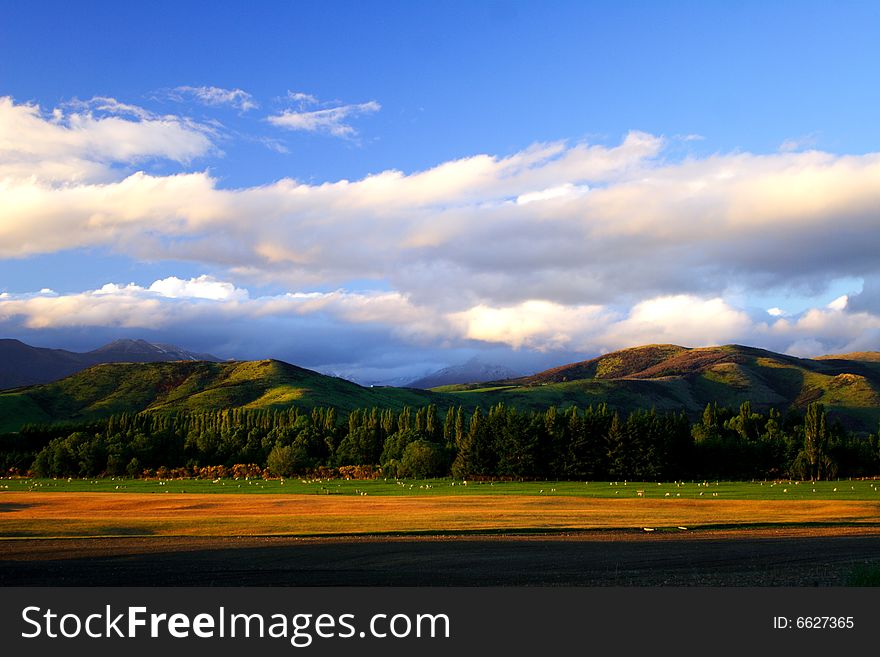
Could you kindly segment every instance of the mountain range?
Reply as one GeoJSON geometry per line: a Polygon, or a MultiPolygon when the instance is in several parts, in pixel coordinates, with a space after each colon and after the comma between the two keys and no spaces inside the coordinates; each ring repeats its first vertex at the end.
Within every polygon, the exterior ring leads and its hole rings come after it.
{"type": "Polygon", "coordinates": [[[0,392],[0,431],[13,431],[28,422],[53,422],[97,418],[120,412],[177,412],[239,407],[256,409],[267,408],[333,406],[344,414],[354,408],[420,406],[434,402],[441,411],[452,406],[487,408],[500,402],[523,409],[606,403],[622,412],[653,408],[659,411],[683,411],[696,418],[710,401],[735,408],[748,399],[755,409],[803,409],[812,401],[822,402],[833,416],[853,431],[876,432],[880,415],[880,352],[857,353],[805,359],[739,345],[687,349],[676,345],[651,345],[623,350],[523,377],[508,378],[489,383],[456,384],[426,390],[386,387],[369,388],[275,360],[214,362],[188,358],[162,362],[122,362],[99,364],[52,383],[0,392]]]}
{"type": "Polygon", "coordinates": [[[458,384],[477,383],[502,380],[517,377],[518,373],[502,365],[486,363],[475,357],[462,364],[443,368],[412,381],[406,383],[405,387],[424,389],[429,389],[441,386],[458,384]]]}
{"type": "Polygon", "coordinates": [[[97,349],[83,353],[57,349],[34,347],[14,339],[0,339],[0,390],[51,382],[75,373],[97,364],[120,362],[198,361],[220,361],[210,354],[194,353],[172,345],[150,343],[143,340],[122,339],[114,341],[97,349]]]}

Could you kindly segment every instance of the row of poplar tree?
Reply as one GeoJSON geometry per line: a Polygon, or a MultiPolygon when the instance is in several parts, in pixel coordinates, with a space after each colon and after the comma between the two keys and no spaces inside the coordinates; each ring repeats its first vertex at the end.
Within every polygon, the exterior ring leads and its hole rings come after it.
{"type": "Polygon", "coordinates": [[[624,416],[603,404],[584,409],[551,407],[544,411],[522,411],[500,404],[485,410],[454,407],[442,414],[432,405],[419,408],[355,410],[342,419],[333,408],[266,410],[231,409],[174,415],[150,413],[114,415],[105,420],[74,426],[30,426],[17,433],[0,437],[0,463],[5,471],[30,471],[41,476],[141,475],[145,471],[168,468],[256,463],[278,477],[307,473],[321,466],[368,465],[381,467],[384,476],[580,480],[666,480],[710,477],[732,479],[791,477],[814,479],[880,474],[879,436],[855,437],[837,424],[830,425],[822,405],[813,403],[804,413],[754,412],[747,401],[737,410],[709,404],[699,419],[691,422],[685,414],[639,410],[624,416]]]}

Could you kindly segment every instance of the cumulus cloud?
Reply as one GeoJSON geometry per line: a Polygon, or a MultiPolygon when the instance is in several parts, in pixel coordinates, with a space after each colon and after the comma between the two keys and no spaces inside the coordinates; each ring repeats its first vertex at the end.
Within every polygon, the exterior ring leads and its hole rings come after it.
{"type": "Polygon", "coordinates": [[[149,285],[108,283],[97,289],[74,293],[58,294],[47,288],[35,294],[3,294],[0,298],[0,322],[18,322],[31,329],[97,326],[155,329],[198,321],[223,321],[244,317],[257,321],[266,318],[291,318],[322,315],[354,323],[392,324],[400,335],[418,340],[453,335],[444,320],[414,306],[401,294],[394,292],[358,293],[339,290],[328,292],[297,292],[251,298],[247,290],[207,275],[182,280],[174,276],[158,280],[149,285]]]}
{"type": "Polygon", "coordinates": [[[535,300],[507,307],[494,308],[481,305],[451,316],[452,324],[463,337],[540,350],[608,351],[650,343],[674,343],[689,346],[707,346],[732,342],[743,336],[757,337],[765,326],[754,323],[744,311],[733,307],[723,299],[678,295],[644,300],[627,309],[620,309],[599,305],[567,305],[535,300]]]}
{"type": "Polygon", "coordinates": [[[479,305],[462,312],[452,314],[453,325],[457,326],[462,337],[490,342],[501,342],[516,348],[526,347],[541,350],[586,348],[590,330],[603,320],[603,309],[598,306],[565,306],[547,301],[531,300],[513,306],[496,308],[479,305]]]}
{"type": "Polygon", "coordinates": [[[880,344],[880,315],[867,312],[855,312],[847,310],[844,306],[832,304],[824,308],[812,308],[795,318],[780,318],[763,330],[758,332],[757,339],[764,341],[771,340],[778,345],[780,341],[788,345],[781,348],[797,355],[815,355],[838,352],[876,350],[880,344]]]}
{"type": "Polygon", "coordinates": [[[676,295],[650,299],[637,303],[629,312],[628,317],[613,323],[597,340],[607,348],[653,343],[677,343],[689,346],[706,346],[729,343],[753,332],[752,322],[746,313],[733,307],[721,298],[704,299],[688,295],[676,295]]]}
{"type": "Polygon", "coordinates": [[[202,275],[197,278],[183,280],[173,276],[156,281],[150,286],[149,291],[158,293],[165,297],[172,298],[189,298],[219,300],[243,300],[248,298],[248,291],[236,288],[232,283],[221,281],[206,275],[202,275]]]}
{"type": "Polygon", "coordinates": [[[114,170],[114,165],[132,166],[150,159],[165,159],[185,164],[212,151],[212,129],[175,116],[157,116],[139,107],[123,104],[111,98],[96,98],[89,101],[75,101],[46,114],[38,105],[16,103],[9,97],[0,97],[0,184],[14,182],[71,185],[112,180],[118,175],[114,170]]]}
{"type": "Polygon", "coordinates": [[[731,284],[764,288],[797,285],[819,288],[832,277],[877,274],[875,226],[880,200],[880,155],[837,156],[819,152],[761,155],[739,153],[678,161],[663,160],[663,139],[633,132],[616,146],[555,143],[537,145],[505,157],[476,155],[408,174],[391,169],[359,180],[306,184],[287,179],[255,188],[221,189],[207,172],[160,176],[137,173],[110,182],[49,185],[39,180],[1,179],[5,210],[0,220],[0,256],[22,256],[80,246],[107,246],[138,258],[191,260],[227,268],[237,276],[293,286],[338,285],[355,278],[384,280],[416,300],[458,305],[458,311],[478,305],[510,305],[536,299],[565,304],[633,303],[648,298],[686,294],[720,297],[731,284]]]}
{"type": "Polygon", "coordinates": [[[373,100],[356,104],[321,103],[315,96],[300,92],[288,92],[288,99],[295,104],[294,108],[285,109],[281,113],[267,117],[270,124],[288,130],[325,133],[337,137],[351,137],[357,134],[356,130],[348,121],[352,118],[377,112],[381,109],[381,105],[373,100]]]}
{"type": "MultiPolygon", "coordinates": [[[[224,188],[206,171],[154,176],[119,166],[154,157],[186,162],[211,150],[210,135],[181,119],[154,116],[106,98],[52,113],[0,99],[0,257],[21,257],[82,247],[104,247],[137,259],[198,262],[236,282],[168,277],[149,286],[42,298],[3,297],[5,312],[35,325],[106,315],[108,322],[170,321],[168,313],[223,308],[260,317],[325,314],[344,322],[386,325],[408,340],[464,340],[500,343],[523,349],[610,349],[645,342],[669,341],[693,345],[732,341],[760,343],[771,348],[828,348],[877,345],[880,268],[876,228],[880,213],[880,154],[838,155],[821,152],[733,153],[681,159],[670,157],[666,139],[634,130],[614,145],[560,142],[537,144],[506,156],[476,154],[412,173],[388,169],[360,179],[308,184],[287,178],[256,187],[224,188]],[[729,300],[728,290],[780,292],[824,289],[830,280],[845,276],[865,279],[864,291],[793,317],[776,308],[751,310],[729,300]],[[308,293],[250,298],[244,285],[269,284],[292,290],[340,287],[353,280],[380,282],[383,293],[308,293]]],[[[323,112],[313,97],[292,95],[293,113],[323,112]]]]}
{"type": "Polygon", "coordinates": [[[179,86],[168,92],[168,97],[174,100],[181,101],[191,99],[208,106],[219,106],[228,105],[242,112],[246,112],[259,107],[259,105],[250,93],[238,88],[234,89],[228,89],[212,86],[179,86]]]}
{"type": "Polygon", "coordinates": [[[597,305],[564,305],[535,299],[510,306],[475,305],[463,311],[445,311],[433,306],[421,306],[398,292],[296,292],[253,297],[246,290],[207,275],[189,279],[165,278],[148,285],[108,283],[98,289],[61,295],[45,289],[35,294],[0,294],[0,325],[42,330],[87,327],[159,330],[176,328],[184,332],[191,325],[217,326],[246,319],[250,326],[284,326],[292,333],[318,319],[342,326],[373,326],[387,331],[401,344],[459,348],[480,344],[554,353],[598,353],[648,343],[669,342],[693,347],[739,342],[804,356],[862,350],[880,335],[880,316],[830,307],[812,309],[795,318],[780,318],[768,323],[751,319],[746,312],[721,299],[681,295],[648,299],[626,309],[597,305]]]}
{"type": "MultiPolygon", "coordinates": [[[[212,262],[288,282],[303,283],[342,281],[350,277],[380,278],[420,262],[455,263],[457,250],[464,259],[486,263],[485,249],[474,253],[474,244],[458,244],[474,226],[475,215],[485,214],[479,232],[506,233],[509,240],[526,240],[515,249],[553,238],[547,231],[556,227],[570,237],[583,234],[576,224],[567,228],[549,213],[539,222],[541,201],[518,206],[510,201],[528,190],[545,189],[557,176],[603,179],[656,152],[660,141],[632,134],[618,147],[545,145],[502,158],[481,155],[447,163],[409,175],[392,170],[357,181],[307,185],[287,180],[256,188],[218,190],[215,180],[203,172],[155,177],[139,172],[115,182],[54,186],[35,180],[0,180],[7,211],[0,219],[0,256],[22,256],[80,246],[106,245],[143,258],[172,257],[212,262]],[[535,231],[542,233],[539,240],[529,238],[535,231]]],[[[555,210],[570,210],[572,199],[552,198],[555,210]]],[[[523,254],[509,253],[514,260],[523,254]]]]}

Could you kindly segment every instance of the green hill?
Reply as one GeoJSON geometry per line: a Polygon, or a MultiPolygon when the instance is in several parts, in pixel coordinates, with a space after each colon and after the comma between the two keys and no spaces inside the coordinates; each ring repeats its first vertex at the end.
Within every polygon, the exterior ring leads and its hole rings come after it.
{"type": "Polygon", "coordinates": [[[0,431],[14,431],[25,423],[90,419],[125,411],[196,411],[221,408],[264,408],[334,406],[343,414],[355,408],[419,406],[434,402],[442,410],[451,405],[487,407],[500,402],[523,409],[544,409],[550,405],[583,407],[603,402],[624,412],[640,408],[686,412],[695,418],[710,401],[734,408],[748,399],[756,409],[801,407],[818,400],[847,427],[861,431],[876,431],[880,417],[880,353],[867,353],[802,359],[750,347],[734,345],[692,349],[671,345],[652,345],[619,351],[525,377],[496,382],[442,387],[430,391],[387,387],[365,388],[351,382],[273,360],[242,362],[204,362],[116,363],[95,366],[54,383],[0,392],[0,431]]]}
{"type": "Polygon", "coordinates": [[[13,390],[0,393],[0,431],[17,430],[21,425],[32,422],[47,422],[99,418],[113,413],[149,411],[163,412],[194,411],[222,408],[279,408],[297,404],[305,407],[334,406],[342,412],[373,405],[400,408],[407,404],[417,406],[426,404],[433,395],[423,391],[392,388],[364,388],[346,380],[328,376],[276,360],[240,362],[181,361],[152,363],[118,363],[98,365],[52,383],[13,390]]]}
{"type": "Polygon", "coordinates": [[[811,401],[819,401],[846,426],[861,431],[875,431],[880,420],[880,354],[874,352],[804,359],[739,345],[690,349],[673,345],[649,345],[615,352],[586,361],[555,368],[530,376],[507,381],[435,388],[434,391],[456,396],[464,405],[478,399],[483,406],[500,401],[522,407],[567,403],[583,406],[604,401],[621,410],[655,407],[659,410],[684,410],[694,417],[711,401],[734,408],[748,399],[756,409],[776,408],[783,411],[791,407],[804,409],[811,401]]]}

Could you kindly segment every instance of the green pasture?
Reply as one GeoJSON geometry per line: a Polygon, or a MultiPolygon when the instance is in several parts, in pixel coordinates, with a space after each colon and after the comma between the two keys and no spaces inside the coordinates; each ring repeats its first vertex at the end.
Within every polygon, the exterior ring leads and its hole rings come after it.
{"type": "Polygon", "coordinates": [[[619,498],[761,500],[831,500],[880,501],[880,479],[850,480],[811,482],[787,480],[743,482],[707,481],[659,482],[500,482],[461,481],[449,479],[415,480],[380,479],[376,480],[305,479],[265,480],[261,479],[219,480],[179,479],[163,480],[118,478],[68,479],[0,478],[0,502],[4,491],[49,493],[57,492],[180,493],[217,494],[285,494],[407,496],[467,496],[480,495],[567,496],[591,498],[619,498]]]}

